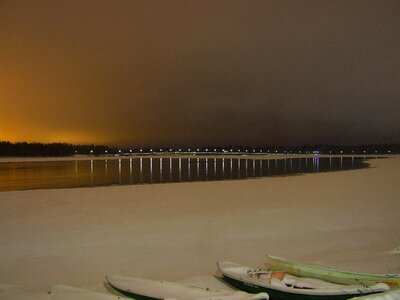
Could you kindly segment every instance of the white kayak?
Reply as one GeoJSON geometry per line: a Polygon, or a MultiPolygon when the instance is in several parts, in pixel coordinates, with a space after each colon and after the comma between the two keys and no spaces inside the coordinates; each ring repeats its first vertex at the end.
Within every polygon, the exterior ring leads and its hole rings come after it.
{"type": "Polygon", "coordinates": [[[267,293],[260,293],[256,295],[240,291],[228,291],[224,290],[201,287],[174,282],[127,277],[116,275],[108,275],[106,278],[107,282],[115,289],[122,294],[133,298],[138,297],[142,299],[150,298],[151,299],[199,300],[266,300],[270,298],[267,293]]]}
{"type": "Polygon", "coordinates": [[[126,299],[125,297],[97,292],[87,290],[63,285],[57,285],[52,288],[51,292],[52,300],[111,300],[126,299]]]}

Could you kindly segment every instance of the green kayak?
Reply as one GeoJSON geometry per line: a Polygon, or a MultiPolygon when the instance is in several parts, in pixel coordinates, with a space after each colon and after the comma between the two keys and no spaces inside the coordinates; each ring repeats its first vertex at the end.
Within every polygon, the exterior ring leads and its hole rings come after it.
{"type": "Polygon", "coordinates": [[[359,273],[339,270],[307,264],[291,262],[283,258],[272,256],[268,256],[268,260],[267,264],[270,269],[274,271],[283,271],[296,276],[320,279],[333,283],[344,284],[360,284],[368,286],[374,285],[378,283],[385,283],[392,289],[400,289],[400,275],[396,274],[375,274],[359,273]]]}

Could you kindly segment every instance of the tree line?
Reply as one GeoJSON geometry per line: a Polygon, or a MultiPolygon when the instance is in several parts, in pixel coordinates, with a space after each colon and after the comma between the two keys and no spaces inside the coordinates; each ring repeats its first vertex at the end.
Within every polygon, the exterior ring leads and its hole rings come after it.
{"type": "Polygon", "coordinates": [[[104,154],[106,150],[112,152],[112,148],[102,145],[76,145],[64,143],[32,143],[22,142],[12,143],[8,141],[0,141],[0,156],[69,156],[79,154],[104,154]]]}

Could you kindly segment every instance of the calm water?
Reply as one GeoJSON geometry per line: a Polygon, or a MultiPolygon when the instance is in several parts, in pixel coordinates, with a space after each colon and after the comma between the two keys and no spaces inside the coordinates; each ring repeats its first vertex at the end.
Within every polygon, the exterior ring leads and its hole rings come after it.
{"type": "Polygon", "coordinates": [[[321,158],[317,157],[305,158],[268,159],[230,158],[129,158],[96,160],[72,161],[0,163],[0,191],[57,188],[86,187],[118,185],[163,183],[226,180],[234,180],[258,177],[283,176],[304,173],[311,173],[355,169],[369,167],[362,158],[349,157],[321,158]]]}

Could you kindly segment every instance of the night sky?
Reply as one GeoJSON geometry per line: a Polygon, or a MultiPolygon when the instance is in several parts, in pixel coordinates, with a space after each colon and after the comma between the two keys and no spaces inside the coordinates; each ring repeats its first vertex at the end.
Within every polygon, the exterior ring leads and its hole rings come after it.
{"type": "Polygon", "coordinates": [[[88,1],[0,0],[0,140],[81,143],[94,143],[125,146],[247,145],[258,146],[278,144],[289,145],[326,143],[347,144],[376,143],[400,143],[400,1],[322,1],[266,1],[173,1],[169,0],[151,1],[88,1]]]}

